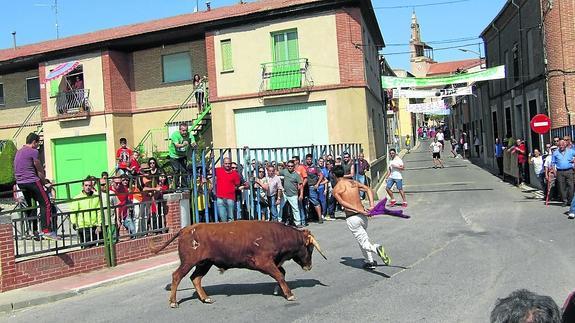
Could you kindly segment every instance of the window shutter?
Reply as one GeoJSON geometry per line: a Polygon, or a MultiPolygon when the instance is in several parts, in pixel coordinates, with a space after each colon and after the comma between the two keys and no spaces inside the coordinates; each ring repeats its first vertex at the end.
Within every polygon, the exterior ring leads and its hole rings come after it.
{"type": "Polygon", "coordinates": [[[221,43],[222,63],[222,67],[223,71],[228,71],[233,69],[232,51],[231,44],[231,40],[222,40],[221,43]]]}

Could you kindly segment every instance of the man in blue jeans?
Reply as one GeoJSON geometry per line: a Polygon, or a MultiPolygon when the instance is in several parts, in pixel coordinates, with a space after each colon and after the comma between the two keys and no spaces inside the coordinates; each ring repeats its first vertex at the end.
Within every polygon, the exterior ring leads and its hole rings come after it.
{"type": "Polygon", "coordinates": [[[217,213],[220,222],[230,222],[234,220],[233,214],[236,196],[236,190],[241,184],[239,173],[236,170],[232,169],[232,164],[230,158],[223,158],[223,167],[218,167],[215,171],[216,181],[217,213]]]}

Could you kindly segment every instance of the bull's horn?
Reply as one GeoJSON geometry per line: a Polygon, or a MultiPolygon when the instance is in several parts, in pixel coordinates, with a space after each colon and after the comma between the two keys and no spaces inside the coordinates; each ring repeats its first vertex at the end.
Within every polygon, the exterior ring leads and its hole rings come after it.
{"type": "Polygon", "coordinates": [[[320,247],[318,242],[317,242],[313,236],[310,236],[311,240],[311,242],[313,245],[317,250],[323,257],[323,258],[327,260],[326,256],[323,253],[320,247]]]}

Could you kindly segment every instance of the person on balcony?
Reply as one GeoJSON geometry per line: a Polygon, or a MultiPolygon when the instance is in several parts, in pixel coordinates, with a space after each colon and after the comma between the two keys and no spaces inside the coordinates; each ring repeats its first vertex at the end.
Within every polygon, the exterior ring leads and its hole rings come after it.
{"type": "Polygon", "coordinates": [[[176,188],[184,188],[188,187],[187,180],[187,159],[189,148],[197,146],[193,137],[188,132],[188,125],[182,122],[179,126],[179,131],[173,133],[170,137],[169,154],[170,160],[175,176],[174,180],[176,188]]]}
{"type": "Polygon", "coordinates": [[[204,106],[204,98],[205,96],[203,79],[198,75],[200,74],[195,74],[193,78],[193,86],[194,88],[196,101],[199,112],[200,114],[203,110],[204,106]]]}

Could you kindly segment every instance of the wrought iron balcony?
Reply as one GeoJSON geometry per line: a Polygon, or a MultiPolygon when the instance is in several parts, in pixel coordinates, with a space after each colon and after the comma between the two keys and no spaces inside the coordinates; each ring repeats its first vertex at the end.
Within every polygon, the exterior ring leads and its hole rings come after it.
{"type": "Polygon", "coordinates": [[[89,89],[76,89],[59,93],[56,98],[56,106],[58,114],[72,114],[89,111],[89,89]]]}
{"type": "Polygon", "coordinates": [[[309,68],[309,63],[307,58],[301,58],[301,59],[281,61],[261,64],[262,68],[262,81],[260,87],[260,93],[271,92],[285,90],[306,88],[310,89],[313,85],[309,68]]]}

